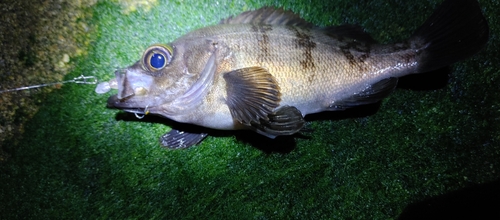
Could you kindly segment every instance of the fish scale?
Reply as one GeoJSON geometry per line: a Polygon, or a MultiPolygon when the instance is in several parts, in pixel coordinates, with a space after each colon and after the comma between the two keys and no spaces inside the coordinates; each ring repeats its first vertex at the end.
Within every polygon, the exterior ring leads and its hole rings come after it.
{"type": "MultiPolygon", "coordinates": [[[[395,68],[386,68],[395,66],[403,61],[408,62],[392,54],[383,53],[378,55],[376,51],[360,51],[353,47],[347,48],[353,56],[362,56],[371,53],[363,62],[351,62],[339,46],[343,46],[347,44],[323,33],[321,29],[313,30],[302,30],[298,27],[291,29],[287,27],[274,27],[263,32],[264,28],[255,28],[256,25],[219,25],[194,31],[188,37],[194,40],[203,36],[211,36],[218,42],[218,46],[221,52],[231,51],[232,55],[219,63],[227,62],[226,68],[219,69],[217,74],[222,74],[234,69],[256,66],[260,66],[268,69],[270,74],[276,78],[281,89],[282,105],[290,105],[295,106],[304,114],[313,113],[326,110],[331,103],[342,99],[362,90],[372,84],[394,74],[395,68]],[[310,48],[299,43],[304,37],[314,41],[317,46],[310,48]],[[263,47],[261,42],[263,38],[268,38],[267,44],[263,47]],[[305,51],[310,50],[309,57],[305,51]],[[308,66],[302,63],[313,63],[308,66]]],[[[408,65],[397,69],[398,74],[411,71],[412,66],[408,65]]],[[[220,94],[212,94],[218,96],[224,96],[220,94]]],[[[407,53],[411,53],[407,47],[407,53]]]]}
{"type": "MultiPolygon", "coordinates": [[[[485,45],[489,37],[489,28],[476,0],[445,0],[423,25],[419,27],[409,39],[391,44],[379,44],[359,27],[355,25],[344,25],[328,27],[317,27],[289,11],[266,7],[222,20],[219,24],[197,29],[167,44],[155,44],[146,49],[141,59],[129,67],[115,72],[116,78],[108,82],[109,86],[118,89],[118,94],[110,97],[107,102],[108,106],[136,114],[156,114],[184,124],[191,124],[209,128],[226,130],[249,129],[270,138],[285,135],[292,135],[300,132],[305,123],[304,116],[315,112],[344,110],[353,107],[378,102],[389,95],[395,88],[400,76],[426,72],[452,64],[475,54],[485,45]]],[[[199,129],[179,130],[175,127],[160,138],[160,143],[172,149],[185,148],[200,142],[207,134],[199,129]]]]}

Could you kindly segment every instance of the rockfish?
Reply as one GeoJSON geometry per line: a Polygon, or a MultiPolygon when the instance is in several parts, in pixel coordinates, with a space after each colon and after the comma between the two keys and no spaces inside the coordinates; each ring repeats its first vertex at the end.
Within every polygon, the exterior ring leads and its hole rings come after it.
{"type": "MultiPolygon", "coordinates": [[[[121,109],[127,112],[159,115],[178,122],[224,130],[249,129],[271,138],[278,136],[295,134],[304,127],[304,115],[325,111],[338,111],[353,107],[377,102],[390,94],[397,85],[398,77],[435,70],[471,56],[479,51],[488,42],[489,28],[476,0],[445,0],[422,26],[406,41],[390,44],[379,44],[357,25],[344,25],[328,27],[317,27],[292,12],[270,7],[244,12],[239,15],[222,20],[219,24],[194,30],[168,44],[155,44],[146,49],[141,59],[129,67],[115,71],[116,78],[99,85],[96,91],[100,93],[108,92],[101,88],[108,86],[118,90],[117,94],[110,97],[107,102],[108,107],[121,109]]],[[[161,144],[169,148],[185,148],[199,143],[207,134],[173,130],[160,137],[161,144]]]]}

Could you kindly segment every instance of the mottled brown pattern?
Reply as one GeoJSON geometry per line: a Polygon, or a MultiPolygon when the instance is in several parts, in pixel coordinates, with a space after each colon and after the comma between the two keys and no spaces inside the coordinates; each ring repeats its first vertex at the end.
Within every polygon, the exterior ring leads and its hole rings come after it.
{"type": "Polygon", "coordinates": [[[359,71],[363,72],[368,70],[368,66],[365,64],[365,60],[369,58],[370,58],[370,54],[371,50],[368,44],[361,43],[358,41],[350,39],[340,38],[338,40],[346,44],[339,46],[340,50],[345,57],[348,61],[352,68],[356,68],[360,70],[359,71]]]}
{"type": "Polygon", "coordinates": [[[261,63],[265,62],[265,58],[270,57],[270,44],[269,36],[267,32],[272,31],[272,27],[269,25],[252,25],[251,27],[252,31],[256,34],[257,41],[260,53],[261,53],[258,59],[259,59],[258,62],[261,63]]]}
{"type": "Polygon", "coordinates": [[[409,49],[411,47],[409,43],[407,42],[402,42],[404,43],[399,43],[393,44],[392,50],[394,51],[403,50],[409,49]]]}
{"type": "MultiPolygon", "coordinates": [[[[419,54],[415,53],[405,53],[400,56],[400,57],[403,62],[401,63],[405,63],[408,64],[415,60],[417,55],[419,54]]],[[[411,46],[408,42],[403,42],[405,43],[400,43],[394,44],[392,50],[395,51],[401,51],[408,50],[412,47],[411,46]]]]}
{"type": "Polygon", "coordinates": [[[314,79],[316,70],[316,66],[314,58],[312,54],[313,49],[316,48],[316,43],[312,40],[311,35],[307,33],[302,30],[300,30],[293,26],[289,27],[295,34],[297,38],[296,43],[296,45],[302,49],[303,49],[303,55],[304,59],[300,61],[300,63],[304,71],[310,74],[307,81],[312,82],[314,79]]]}
{"type": "Polygon", "coordinates": [[[408,53],[401,55],[400,60],[404,61],[402,63],[406,65],[408,65],[414,61],[416,60],[416,55],[418,54],[414,53],[408,53]]]}

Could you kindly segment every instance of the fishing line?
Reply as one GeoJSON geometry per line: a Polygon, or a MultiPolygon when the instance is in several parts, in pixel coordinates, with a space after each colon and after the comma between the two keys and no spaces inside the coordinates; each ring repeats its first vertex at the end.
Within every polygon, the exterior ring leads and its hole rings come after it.
{"type": "Polygon", "coordinates": [[[38,88],[61,84],[73,83],[78,84],[96,84],[98,83],[98,79],[94,76],[90,76],[80,75],[80,76],[73,79],[59,82],[46,83],[42,84],[27,86],[10,89],[2,90],[0,90],[0,94],[4,93],[11,92],[26,90],[38,88]]]}
{"type": "MultiPolygon", "coordinates": [[[[34,85],[15,88],[12,89],[0,90],[0,94],[9,92],[13,92],[32,89],[50,86],[55,85],[60,85],[70,83],[81,84],[94,85],[98,83],[98,79],[94,76],[89,76],[81,75],[77,77],[70,80],[34,85]]],[[[116,84],[116,81],[112,81],[108,82],[102,82],[98,84],[95,90],[96,93],[101,94],[107,93],[111,88],[110,82],[112,84],[116,84]]],[[[130,110],[129,112],[134,114],[136,118],[140,119],[144,118],[145,115],[149,114],[148,105],[144,110],[138,109],[134,111],[130,110]]]]}

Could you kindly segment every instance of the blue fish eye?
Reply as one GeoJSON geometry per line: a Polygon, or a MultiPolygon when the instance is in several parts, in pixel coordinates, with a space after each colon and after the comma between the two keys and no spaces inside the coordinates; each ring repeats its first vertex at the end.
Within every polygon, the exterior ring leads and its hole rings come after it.
{"type": "Polygon", "coordinates": [[[150,60],[150,64],[153,68],[160,69],[164,67],[166,62],[165,56],[161,54],[157,53],[155,53],[151,56],[150,60]]]}
{"type": "Polygon", "coordinates": [[[142,57],[141,63],[143,67],[149,71],[154,72],[160,71],[168,65],[169,65],[172,60],[173,49],[171,46],[167,45],[152,45],[145,51],[142,57]]]}

